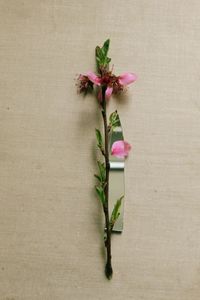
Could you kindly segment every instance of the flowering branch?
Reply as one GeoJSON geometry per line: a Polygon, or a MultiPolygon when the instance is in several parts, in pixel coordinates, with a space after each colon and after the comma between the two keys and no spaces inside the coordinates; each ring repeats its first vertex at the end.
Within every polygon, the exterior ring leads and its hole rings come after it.
{"type": "MultiPolygon", "coordinates": [[[[107,56],[109,48],[110,41],[108,38],[101,49],[98,45],[96,48],[96,61],[98,74],[88,71],[86,75],[80,74],[78,78],[78,91],[85,94],[94,90],[96,86],[97,96],[103,119],[104,129],[104,142],[100,130],[96,129],[97,145],[104,159],[104,162],[97,161],[99,173],[95,175],[99,183],[95,187],[99,199],[100,199],[105,217],[105,244],[107,255],[107,260],[105,268],[106,278],[111,279],[113,274],[111,258],[111,236],[113,227],[120,214],[120,208],[122,199],[124,196],[117,200],[110,217],[109,212],[109,172],[110,168],[109,159],[109,151],[108,147],[109,141],[109,134],[114,128],[120,125],[119,117],[117,111],[112,113],[109,118],[109,125],[107,118],[107,103],[112,94],[117,94],[123,91],[127,85],[133,82],[138,78],[134,73],[124,73],[119,76],[114,75],[109,69],[109,64],[112,59],[107,56]]],[[[121,158],[127,156],[131,148],[130,144],[121,140],[113,143],[111,151],[111,155],[121,158]]]]}

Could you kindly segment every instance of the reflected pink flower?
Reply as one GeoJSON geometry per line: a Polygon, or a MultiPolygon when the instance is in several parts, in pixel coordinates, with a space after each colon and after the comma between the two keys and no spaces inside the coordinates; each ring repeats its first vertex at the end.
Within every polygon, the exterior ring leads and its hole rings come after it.
{"type": "Polygon", "coordinates": [[[112,155],[116,157],[121,158],[127,157],[130,150],[131,150],[131,146],[128,142],[121,140],[114,142],[112,146],[111,153],[112,155]]]}

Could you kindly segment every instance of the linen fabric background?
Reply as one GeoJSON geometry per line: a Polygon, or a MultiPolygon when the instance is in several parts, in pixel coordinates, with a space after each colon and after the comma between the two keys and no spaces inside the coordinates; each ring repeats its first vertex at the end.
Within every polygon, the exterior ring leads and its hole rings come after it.
{"type": "Polygon", "coordinates": [[[198,300],[200,296],[200,99],[200,2],[196,0],[136,0],[80,1],[64,0],[0,0],[0,64],[1,68],[0,79],[1,90],[0,113],[0,300],[95,300],[107,299],[114,300],[198,300]],[[102,230],[104,222],[101,208],[93,189],[95,182],[93,174],[96,170],[96,152],[94,128],[101,127],[102,122],[96,99],[92,95],[85,98],[77,94],[74,78],[80,73],[95,69],[94,49],[96,45],[101,45],[107,38],[111,38],[110,53],[116,76],[126,71],[135,72],[139,78],[122,97],[110,99],[109,112],[117,108],[120,115],[126,140],[131,143],[133,149],[126,163],[126,191],[123,235],[113,235],[112,246],[114,275],[111,282],[104,277],[104,265],[105,261],[102,230]]]}

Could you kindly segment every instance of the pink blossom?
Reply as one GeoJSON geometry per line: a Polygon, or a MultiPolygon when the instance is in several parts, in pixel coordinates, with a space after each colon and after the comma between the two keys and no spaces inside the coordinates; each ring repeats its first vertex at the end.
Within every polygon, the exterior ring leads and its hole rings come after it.
{"type": "Polygon", "coordinates": [[[111,153],[114,156],[119,158],[123,158],[127,156],[128,156],[129,151],[131,150],[131,146],[128,142],[121,140],[114,142],[112,146],[111,153]]]}
{"type": "Polygon", "coordinates": [[[137,80],[137,75],[133,73],[129,73],[127,72],[125,73],[124,73],[119,76],[118,77],[119,83],[124,86],[132,83],[137,80]]]}
{"type": "Polygon", "coordinates": [[[94,83],[94,84],[99,86],[101,83],[101,78],[96,75],[96,74],[91,71],[89,71],[88,70],[87,75],[90,81],[94,83]]]}
{"type": "MultiPolygon", "coordinates": [[[[82,85],[80,91],[85,90],[88,86],[93,84],[100,87],[104,86],[106,88],[105,95],[106,100],[109,100],[112,94],[117,94],[123,91],[124,87],[129,84],[133,83],[137,79],[137,75],[133,73],[126,72],[118,76],[114,75],[111,71],[107,71],[102,74],[101,77],[97,75],[93,72],[92,71],[88,71],[85,75],[80,75],[79,79],[82,85]]],[[[102,100],[102,92],[99,91],[97,95],[98,98],[101,103],[102,100]]]]}

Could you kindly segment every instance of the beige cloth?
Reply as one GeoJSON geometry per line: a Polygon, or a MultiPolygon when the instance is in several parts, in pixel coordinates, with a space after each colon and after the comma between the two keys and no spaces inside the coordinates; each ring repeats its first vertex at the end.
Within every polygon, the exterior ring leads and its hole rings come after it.
{"type": "Polygon", "coordinates": [[[0,118],[1,131],[0,138],[0,300],[99,300],[103,299],[118,300],[200,300],[200,294],[200,95],[200,2],[196,0],[135,0],[82,1],[62,0],[0,0],[0,7],[0,46],[1,85],[0,118]],[[74,77],[79,73],[94,69],[94,47],[109,37],[111,41],[110,53],[116,75],[128,70],[137,73],[139,79],[120,100],[111,99],[108,110],[118,109],[123,125],[125,137],[132,145],[133,149],[126,164],[125,226],[123,234],[113,236],[112,244],[114,277],[109,283],[104,276],[104,257],[102,238],[103,218],[100,206],[93,190],[96,154],[94,128],[100,126],[101,118],[94,96],[83,98],[76,93],[74,77]]]}

